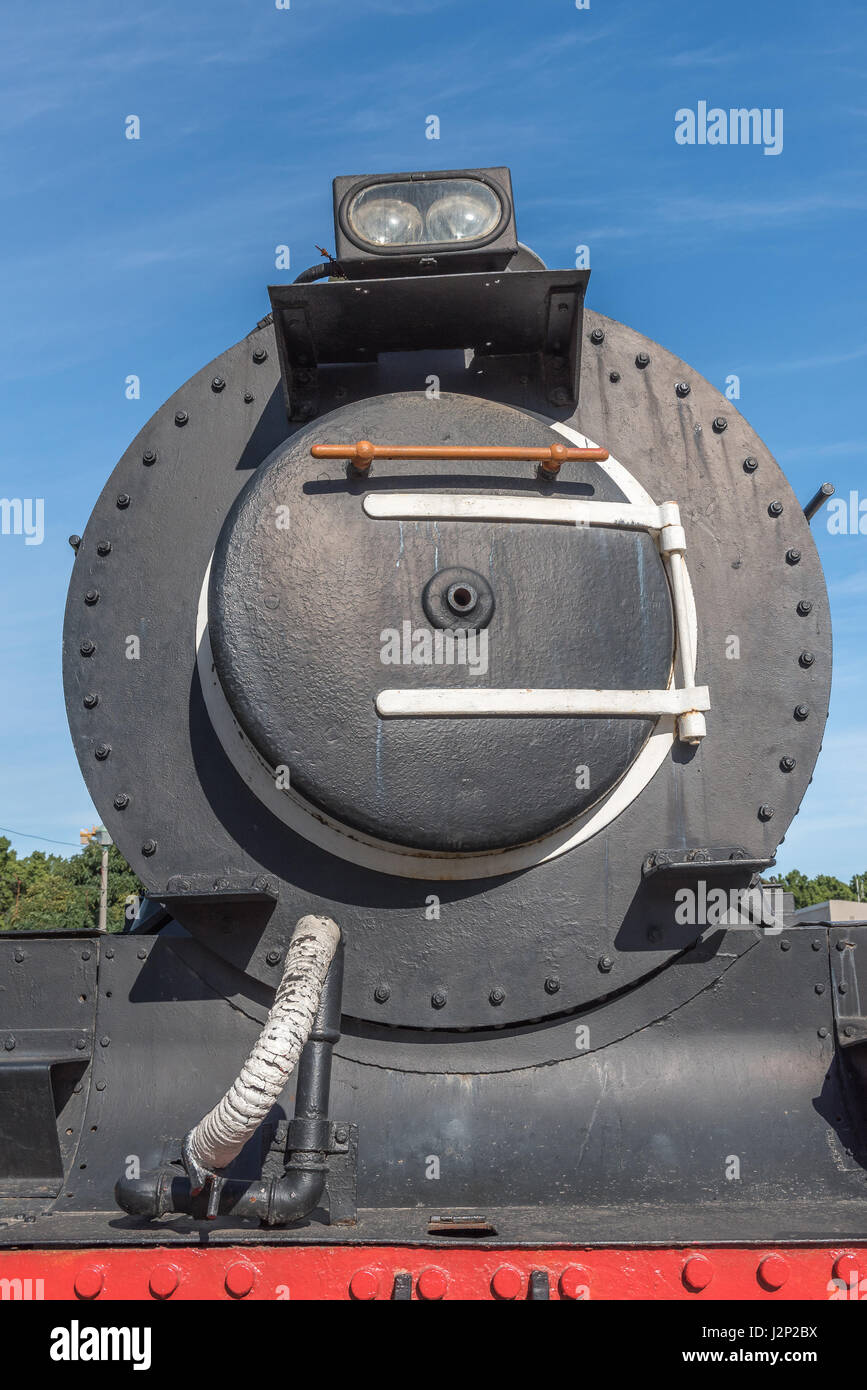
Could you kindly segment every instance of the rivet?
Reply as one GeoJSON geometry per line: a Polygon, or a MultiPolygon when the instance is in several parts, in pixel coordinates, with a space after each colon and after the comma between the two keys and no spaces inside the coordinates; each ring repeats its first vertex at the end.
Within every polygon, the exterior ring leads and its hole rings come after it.
{"type": "Polygon", "coordinates": [[[524,1287],[524,1280],[520,1271],[513,1266],[503,1265],[496,1270],[491,1279],[491,1290],[495,1297],[501,1300],[511,1301],[518,1298],[524,1287]]]}
{"type": "Polygon", "coordinates": [[[99,599],[99,593],[98,589],[93,588],[86,590],[85,597],[85,602],[91,606],[95,605],[99,599]]]}
{"type": "Polygon", "coordinates": [[[76,1275],[74,1281],[74,1289],[78,1298],[84,1300],[91,1300],[98,1297],[104,1287],[104,1276],[103,1271],[90,1265],[79,1271],[76,1275]]]}
{"type": "Polygon", "coordinates": [[[105,557],[111,553],[112,547],[112,543],[108,540],[99,541],[96,548],[98,556],[105,557]]]}
{"type": "Polygon", "coordinates": [[[684,1264],[682,1271],[682,1281],[687,1289],[693,1292],[700,1292],[707,1288],[713,1277],[713,1266],[707,1258],[701,1255],[693,1255],[688,1258],[684,1264]]]}
{"type": "Polygon", "coordinates": [[[786,551],[786,560],[788,564],[793,566],[799,564],[803,555],[800,550],[796,548],[791,548],[786,551]]]}
{"type": "Polygon", "coordinates": [[[371,1301],[377,1298],[380,1285],[378,1273],[368,1269],[357,1270],[352,1276],[349,1285],[349,1290],[351,1298],[357,1301],[371,1301]]]}
{"type": "Polygon", "coordinates": [[[802,722],[806,720],[809,716],[810,710],[808,705],[804,704],[800,704],[795,707],[794,714],[795,719],[802,722]]]}
{"type": "Polygon", "coordinates": [[[157,452],[150,448],[145,450],[142,456],[142,463],[146,466],[152,466],[157,460],[157,452]]]}
{"type": "Polygon", "coordinates": [[[851,1252],[844,1252],[837,1257],[833,1266],[833,1273],[835,1277],[849,1284],[853,1274],[858,1280],[860,1273],[859,1256],[851,1252]]]}
{"type": "Polygon", "coordinates": [[[685,381],[678,381],[675,386],[676,393],[678,397],[683,398],[687,397],[690,393],[691,388],[689,383],[685,381]]]}
{"type": "Polygon", "coordinates": [[[129,507],[131,498],[129,494],[123,492],[117,495],[116,504],[119,509],[125,509],[129,507]]]}
{"type": "Polygon", "coordinates": [[[636,366],[642,369],[647,367],[650,362],[650,355],[645,351],[641,351],[636,355],[635,362],[636,366]]]}
{"type": "Polygon", "coordinates": [[[227,1269],[224,1280],[226,1291],[233,1297],[239,1299],[246,1297],[251,1291],[255,1283],[256,1271],[252,1266],[246,1263],[239,1262],[232,1265],[227,1269]]]}
{"type": "Polygon", "coordinates": [[[83,950],[81,953],[81,958],[83,961],[87,961],[91,958],[91,954],[90,950],[83,950]]]}
{"type": "Polygon", "coordinates": [[[123,810],[128,806],[130,797],[125,793],[119,793],[114,797],[113,802],[114,808],[118,810],[123,810]]]}
{"type": "Polygon", "coordinates": [[[266,349],[259,347],[252,352],[252,360],[257,364],[263,363],[267,358],[268,354],[266,349]]]}
{"type": "Polygon", "coordinates": [[[775,808],[766,803],[760,806],[758,812],[759,818],[763,821],[768,821],[772,819],[775,813],[775,808]]]}
{"type": "Polygon", "coordinates": [[[789,951],[791,948],[791,942],[787,940],[783,940],[780,944],[780,949],[785,952],[789,951]]]}
{"type": "Polygon", "coordinates": [[[147,952],[145,948],[140,948],[137,952],[137,958],[140,960],[144,960],[147,956],[147,952]]]}
{"type": "Polygon", "coordinates": [[[68,538],[69,545],[76,551],[77,551],[81,543],[81,537],[76,534],[71,534],[68,538]]]}
{"type": "Polygon", "coordinates": [[[448,1274],[443,1269],[436,1267],[428,1267],[419,1274],[417,1285],[417,1293],[419,1298],[426,1301],[434,1301],[441,1300],[445,1297],[449,1284],[448,1274]]]}
{"type": "Polygon", "coordinates": [[[596,328],[591,331],[590,338],[591,342],[596,345],[600,345],[604,341],[605,335],[603,330],[599,328],[596,328]]]}
{"type": "Polygon", "coordinates": [[[783,771],[788,773],[795,769],[796,763],[795,758],[789,755],[784,755],[780,761],[780,766],[783,771]]]}
{"type": "Polygon", "coordinates": [[[97,760],[102,761],[106,760],[109,756],[111,751],[111,746],[105,743],[99,743],[94,750],[94,755],[97,760]]]}
{"type": "Polygon", "coordinates": [[[609,381],[615,384],[620,381],[621,377],[619,372],[615,371],[611,371],[609,374],[609,381]]]}
{"type": "Polygon", "coordinates": [[[824,993],[826,987],[824,983],[820,982],[814,986],[814,991],[818,996],[824,993]]]}
{"type": "Polygon", "coordinates": [[[758,1265],[757,1276],[760,1283],[769,1290],[776,1290],[782,1287],[789,1277],[789,1265],[779,1254],[772,1254],[763,1258],[758,1265]]]}
{"type": "Polygon", "coordinates": [[[505,999],[505,990],[500,987],[493,987],[489,993],[489,1001],[492,1005],[497,1006],[501,1005],[505,999]]]}
{"type": "Polygon", "coordinates": [[[96,1091],[101,1092],[105,1090],[107,1083],[103,1080],[101,1080],[96,1083],[96,1091]]]}
{"type": "Polygon", "coordinates": [[[815,662],[815,655],[810,651],[805,650],[800,654],[799,661],[802,667],[808,668],[815,662]]]}
{"type": "Polygon", "coordinates": [[[255,398],[253,393],[249,391],[245,391],[243,399],[248,404],[253,402],[255,398]]]}
{"type": "Polygon", "coordinates": [[[276,950],[270,950],[266,956],[266,963],[271,966],[274,966],[278,964],[281,958],[281,953],[276,950]]]}
{"type": "Polygon", "coordinates": [[[821,1026],[817,1031],[818,1037],[823,1039],[828,1037],[829,1033],[829,1029],[825,1026],[821,1026]]]}
{"type": "Polygon", "coordinates": [[[344,1126],[337,1126],[334,1131],[334,1138],[337,1143],[344,1144],[348,1142],[349,1138],[349,1130],[344,1126]]]}
{"type": "Polygon", "coordinates": [[[835,944],[837,951],[842,953],[845,950],[848,943],[843,939],[838,939],[835,944]]]}
{"type": "Polygon", "coordinates": [[[581,1299],[589,1287],[589,1273],[586,1268],[576,1265],[570,1265],[563,1270],[558,1281],[559,1294],[562,1299],[574,1301],[581,1299]]]}
{"type": "Polygon", "coordinates": [[[447,992],[443,989],[438,989],[431,995],[431,1005],[436,1009],[441,1009],[447,1004],[447,992]]]}
{"type": "Polygon", "coordinates": [[[549,995],[553,995],[559,991],[561,986],[560,979],[555,976],[547,977],[544,983],[544,989],[549,995]]]}
{"type": "Polygon", "coordinates": [[[839,994],[844,995],[848,992],[848,986],[846,982],[840,982],[837,987],[839,994]]]}
{"type": "Polygon", "coordinates": [[[4,1049],[7,1051],[14,1051],[16,1044],[15,1037],[10,1034],[4,1039],[4,1049]]]}
{"type": "Polygon", "coordinates": [[[149,837],[142,845],[142,854],[149,857],[155,854],[157,849],[157,842],[153,839],[149,837]]]}
{"type": "Polygon", "coordinates": [[[722,416],[717,416],[713,421],[713,430],[717,433],[723,433],[727,428],[727,418],[722,416]]]}
{"type": "Polygon", "coordinates": [[[219,376],[215,376],[211,382],[211,388],[214,393],[219,393],[224,389],[226,384],[224,379],[219,376]]]}
{"type": "Polygon", "coordinates": [[[812,601],[803,599],[797,603],[797,611],[800,616],[808,616],[812,609],[813,605],[812,601]]]}
{"type": "Polygon", "coordinates": [[[374,998],[377,1003],[386,1003],[390,996],[390,990],[388,986],[381,984],[376,987],[374,991],[374,998]]]}
{"type": "Polygon", "coordinates": [[[86,1041],[82,1038],[76,1040],[75,1045],[76,1049],[80,1051],[84,1050],[86,1046],[86,1041]]]}
{"type": "Polygon", "coordinates": [[[105,952],[106,958],[110,959],[114,959],[115,952],[112,947],[108,947],[105,952]]]}
{"type": "Polygon", "coordinates": [[[601,972],[606,973],[610,972],[613,967],[613,961],[608,956],[602,955],[598,961],[598,968],[601,972]]]}
{"type": "Polygon", "coordinates": [[[743,462],[744,471],[750,474],[755,472],[758,468],[758,460],[752,456],[748,456],[743,462]]]}
{"type": "Polygon", "coordinates": [[[89,639],[84,639],[80,645],[80,652],[82,656],[88,657],[92,655],[96,649],[93,641],[89,639]]]}
{"type": "Polygon", "coordinates": [[[107,1048],[110,1044],[110,1038],[108,1035],[104,1035],[104,1036],[100,1038],[100,1047],[107,1048]]]}
{"type": "Polygon", "coordinates": [[[174,420],[176,426],[181,427],[185,426],[188,422],[189,417],[187,412],[184,410],[180,410],[175,413],[174,420]]]}
{"type": "Polygon", "coordinates": [[[98,705],[99,699],[98,695],[96,693],[90,692],[83,697],[83,703],[86,708],[90,709],[94,708],[98,705]]]}
{"type": "Polygon", "coordinates": [[[768,507],[768,514],[772,517],[779,517],[783,511],[783,505],[781,501],[777,500],[773,500],[768,507]]]}
{"type": "Polygon", "coordinates": [[[179,1285],[179,1274],[176,1268],[170,1265],[162,1264],[155,1267],[152,1271],[149,1278],[149,1289],[152,1296],[157,1299],[164,1300],[169,1299],[179,1285]]]}
{"type": "Polygon", "coordinates": [[[817,939],[812,939],[811,942],[811,948],[815,951],[819,951],[821,948],[821,942],[817,939]]]}
{"type": "Polygon", "coordinates": [[[14,951],[14,959],[17,963],[21,963],[25,959],[23,951],[19,950],[14,951]]]}
{"type": "Polygon", "coordinates": [[[851,1038],[855,1036],[855,1028],[852,1026],[846,1026],[844,1029],[844,1034],[847,1038],[851,1038]]]}

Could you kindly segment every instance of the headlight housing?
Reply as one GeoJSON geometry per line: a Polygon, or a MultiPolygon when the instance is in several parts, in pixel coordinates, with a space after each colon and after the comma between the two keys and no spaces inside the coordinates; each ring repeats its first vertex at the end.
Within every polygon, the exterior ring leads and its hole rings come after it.
{"type": "Polygon", "coordinates": [[[337,259],[350,275],[379,275],[424,270],[494,269],[504,267],[517,248],[508,169],[488,169],[338,178],[334,180],[337,259]],[[392,258],[388,271],[379,257],[392,258]]]}

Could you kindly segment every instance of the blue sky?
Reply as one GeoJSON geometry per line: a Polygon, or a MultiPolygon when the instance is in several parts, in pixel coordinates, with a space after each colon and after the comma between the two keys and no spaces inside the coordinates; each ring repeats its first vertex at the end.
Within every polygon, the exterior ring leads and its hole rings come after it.
{"type": "MultiPolygon", "coordinates": [[[[71,560],[66,535],[83,529],[93,502],[133,434],[178,385],[265,314],[277,244],[291,246],[293,273],[319,258],[313,244],[331,245],[330,179],[338,173],[506,164],[512,168],[520,235],[552,266],[570,266],[579,242],[591,246],[590,303],[677,352],[722,389],[731,372],[741,377],[740,406],[805,500],[825,478],[866,498],[864,405],[867,155],[867,12],[859,4],[772,0],[674,5],[671,0],[594,0],[582,11],[570,0],[295,0],[283,11],[270,0],[184,0],[184,4],[51,3],[4,7],[0,28],[0,496],[45,498],[45,542],[26,547],[22,536],[0,535],[0,825],[72,845],[95,817],[69,741],[60,680],[60,629],[71,560]],[[674,140],[675,111],[701,102],[784,109],[784,151],[767,157],[760,148],[680,146],[674,140]],[[141,400],[125,399],[125,377],[141,378],[141,400]],[[440,117],[440,140],[425,139],[425,117],[440,117]],[[140,117],[141,139],[125,139],[125,118],[140,117]]],[[[836,650],[831,719],[815,780],[780,852],[779,866],[848,876],[867,867],[865,836],[867,536],[833,536],[813,523],[831,593],[836,650]]],[[[12,842],[24,854],[41,843],[17,833],[12,842]]]]}

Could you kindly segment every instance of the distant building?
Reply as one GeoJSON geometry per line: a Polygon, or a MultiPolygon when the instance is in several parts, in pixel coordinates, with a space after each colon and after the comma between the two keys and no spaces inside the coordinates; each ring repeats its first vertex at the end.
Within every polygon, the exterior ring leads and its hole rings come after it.
{"type": "Polygon", "coordinates": [[[867,903],[844,900],[831,900],[797,909],[794,914],[795,922],[802,925],[817,924],[827,924],[836,925],[855,922],[867,922],[867,903]]]}

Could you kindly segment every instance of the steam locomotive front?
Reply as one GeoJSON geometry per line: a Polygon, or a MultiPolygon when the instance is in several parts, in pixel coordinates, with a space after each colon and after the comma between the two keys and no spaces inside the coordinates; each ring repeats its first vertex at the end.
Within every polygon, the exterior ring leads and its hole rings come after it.
{"type": "Polygon", "coordinates": [[[816,933],[794,930],[776,898],[755,888],[808,787],[828,709],[831,637],[826,591],[808,519],[764,444],[717,389],[653,341],[584,307],[589,270],[550,271],[518,241],[507,169],[335,179],[336,258],[271,291],[272,314],[180,389],[143,428],[107,483],[76,552],[63,643],[69,719],[84,777],[113,837],[150,889],[152,933],[102,942],[95,1038],[113,1018],[121,1047],[93,1059],[115,1082],[81,1099],[81,1141],[96,1159],[70,1187],[76,1208],[107,1211],[106,1192],[132,1151],[149,1177],[118,1189],[140,1243],[167,1238],[160,1214],[186,1212],[188,1240],[206,1200],[226,1240],[441,1246],[447,1230],[474,1234],[483,1249],[549,1244],[690,1242],[786,1235],[790,1193],[827,1199],[811,1234],[822,1240],[855,1195],[854,1176],[829,1157],[828,1122],[809,1102],[835,1058],[830,996],[816,992],[816,933]],[[232,1163],[198,1175],[180,1141],[231,1080],[266,1016],[300,920],[335,923],[343,976],[303,1053],[298,1078],[232,1163]],[[324,1183],[302,1226],[275,1208],[272,1232],[237,1230],[276,1153],[316,1155],[324,1183]],[[754,1183],[726,1183],[725,1159],[749,1153],[754,1183]],[[118,1136],[110,1154],[85,1136],[85,1121],[118,1136]],[[297,1119],[283,1124],[294,1088],[297,1119]]]}

